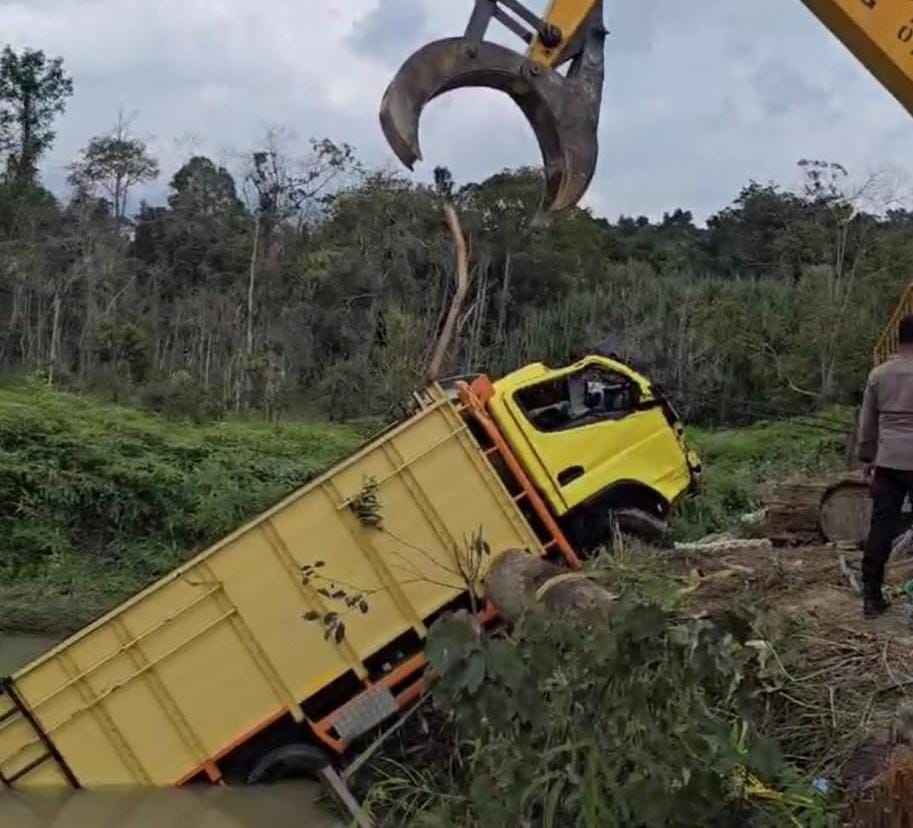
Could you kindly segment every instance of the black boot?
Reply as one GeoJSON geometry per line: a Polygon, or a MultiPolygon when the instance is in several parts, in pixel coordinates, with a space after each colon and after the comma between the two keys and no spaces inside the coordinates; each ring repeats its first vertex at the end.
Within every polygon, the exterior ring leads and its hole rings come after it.
{"type": "Polygon", "coordinates": [[[881,588],[874,589],[866,588],[864,596],[864,605],[863,607],[864,617],[870,619],[878,617],[885,613],[891,604],[883,595],[881,588]]]}

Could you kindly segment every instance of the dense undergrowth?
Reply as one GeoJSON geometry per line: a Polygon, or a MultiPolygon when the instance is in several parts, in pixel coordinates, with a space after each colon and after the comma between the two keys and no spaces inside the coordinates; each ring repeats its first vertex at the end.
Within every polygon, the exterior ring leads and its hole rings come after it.
{"type": "Polygon", "coordinates": [[[730,606],[700,613],[694,603],[695,583],[671,573],[668,560],[637,545],[596,562],[593,576],[620,598],[603,624],[590,625],[578,618],[528,614],[512,630],[481,634],[459,616],[443,616],[430,630],[427,657],[440,680],[405,732],[394,737],[360,780],[366,805],[379,825],[433,828],[556,828],[573,825],[591,828],[687,828],[698,825],[720,828],[834,828],[836,800],[814,787],[810,764],[793,761],[780,737],[802,711],[794,697],[796,672],[806,655],[796,643],[802,621],[771,609],[758,594],[742,590],[730,606]]]}
{"type": "Polygon", "coordinates": [[[358,445],[363,435],[357,427],[303,423],[272,425],[256,422],[224,422],[208,425],[193,425],[48,389],[40,384],[25,382],[0,390],[0,629],[67,632],[78,627],[284,496],[358,445]]]}

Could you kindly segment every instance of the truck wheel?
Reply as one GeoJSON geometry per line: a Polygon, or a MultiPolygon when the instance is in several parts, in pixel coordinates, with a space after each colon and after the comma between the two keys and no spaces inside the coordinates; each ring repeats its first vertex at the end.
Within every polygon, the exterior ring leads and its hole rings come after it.
{"type": "Polygon", "coordinates": [[[643,510],[635,508],[624,508],[612,510],[621,532],[639,539],[658,547],[666,547],[671,543],[669,526],[667,521],[655,515],[643,510]]]}
{"type": "Polygon", "coordinates": [[[254,762],[245,776],[244,781],[247,785],[269,784],[291,779],[314,778],[329,762],[327,755],[314,745],[303,743],[289,743],[271,749],[254,762]]]}

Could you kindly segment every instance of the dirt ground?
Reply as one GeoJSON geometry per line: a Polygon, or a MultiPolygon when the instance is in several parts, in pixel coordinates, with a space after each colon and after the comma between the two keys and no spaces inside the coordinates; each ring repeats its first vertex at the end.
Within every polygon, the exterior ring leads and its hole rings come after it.
{"type": "Polygon", "coordinates": [[[873,620],[863,619],[861,595],[854,590],[841,566],[841,554],[850,567],[859,566],[861,551],[822,546],[762,548],[756,546],[710,553],[692,553],[685,556],[680,565],[683,570],[697,570],[703,580],[695,598],[701,603],[728,600],[739,589],[750,586],[765,596],[771,605],[790,613],[798,612],[809,616],[826,628],[849,628],[862,633],[891,637],[897,645],[907,644],[913,653],[913,629],[907,609],[909,605],[903,586],[913,578],[913,556],[906,554],[892,560],[886,574],[885,593],[893,604],[884,616],[873,620]]]}

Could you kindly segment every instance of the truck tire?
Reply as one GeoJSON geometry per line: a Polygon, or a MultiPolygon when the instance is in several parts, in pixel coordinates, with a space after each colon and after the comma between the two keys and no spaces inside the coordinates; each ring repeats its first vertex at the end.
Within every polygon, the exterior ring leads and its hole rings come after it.
{"type": "Polygon", "coordinates": [[[564,528],[582,558],[588,560],[597,556],[602,548],[611,550],[616,540],[614,524],[622,534],[661,548],[671,545],[671,537],[668,523],[660,508],[653,509],[646,505],[644,509],[633,505],[618,505],[602,504],[585,511],[579,511],[564,523],[564,528]]]}
{"type": "Polygon", "coordinates": [[[291,779],[314,778],[319,774],[320,770],[329,764],[329,757],[319,748],[309,743],[289,743],[272,748],[254,761],[243,779],[246,785],[263,785],[291,779]]]}
{"type": "Polygon", "coordinates": [[[623,508],[613,510],[613,514],[618,524],[619,530],[624,534],[629,535],[658,547],[667,547],[671,542],[668,522],[659,516],[638,508],[623,508]]]}

